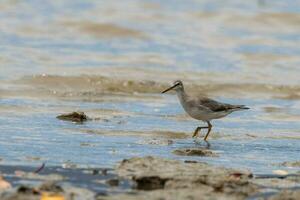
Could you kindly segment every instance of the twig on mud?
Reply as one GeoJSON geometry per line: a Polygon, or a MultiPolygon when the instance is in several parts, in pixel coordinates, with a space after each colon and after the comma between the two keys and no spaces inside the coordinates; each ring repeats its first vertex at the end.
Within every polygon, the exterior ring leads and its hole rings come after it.
{"type": "Polygon", "coordinates": [[[38,173],[44,169],[45,165],[45,163],[41,163],[43,164],[33,172],[36,173],[38,173]]]}

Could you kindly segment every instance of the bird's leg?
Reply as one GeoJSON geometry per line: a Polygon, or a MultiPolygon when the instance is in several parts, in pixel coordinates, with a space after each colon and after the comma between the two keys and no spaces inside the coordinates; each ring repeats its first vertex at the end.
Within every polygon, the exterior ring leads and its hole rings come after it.
{"type": "Polygon", "coordinates": [[[196,137],[197,136],[199,131],[201,131],[202,128],[207,128],[208,130],[209,126],[205,127],[207,126],[202,126],[204,127],[198,127],[196,128],[192,137],[196,137]]]}
{"type": "Polygon", "coordinates": [[[202,127],[197,127],[194,132],[193,136],[191,137],[196,137],[198,133],[199,129],[200,131],[202,127]]]}
{"type": "Polygon", "coordinates": [[[207,141],[207,138],[212,128],[212,126],[210,122],[208,121],[207,120],[208,127],[208,131],[204,138],[205,141],[207,141]]]}

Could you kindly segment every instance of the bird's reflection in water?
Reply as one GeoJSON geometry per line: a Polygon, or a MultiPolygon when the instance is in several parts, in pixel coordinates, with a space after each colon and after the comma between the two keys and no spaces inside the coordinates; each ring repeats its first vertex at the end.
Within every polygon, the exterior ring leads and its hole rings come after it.
{"type": "Polygon", "coordinates": [[[205,140],[198,140],[197,138],[195,139],[194,140],[195,146],[198,147],[204,147],[206,149],[210,149],[211,146],[209,142],[205,140]]]}

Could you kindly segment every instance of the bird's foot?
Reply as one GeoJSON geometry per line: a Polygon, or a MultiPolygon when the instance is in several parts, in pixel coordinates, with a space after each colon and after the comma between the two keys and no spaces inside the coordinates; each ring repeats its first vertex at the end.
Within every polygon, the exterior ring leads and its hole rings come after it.
{"type": "Polygon", "coordinates": [[[210,144],[207,140],[204,140],[204,141],[206,144],[206,148],[209,149],[211,145],[210,144]]]}
{"type": "Polygon", "coordinates": [[[196,138],[195,137],[194,142],[196,145],[201,145],[201,141],[196,138]]]}

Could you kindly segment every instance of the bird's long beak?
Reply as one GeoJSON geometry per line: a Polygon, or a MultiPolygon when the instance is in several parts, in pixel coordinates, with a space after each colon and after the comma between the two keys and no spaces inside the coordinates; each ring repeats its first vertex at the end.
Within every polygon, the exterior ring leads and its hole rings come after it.
{"type": "Polygon", "coordinates": [[[162,93],[166,93],[167,92],[170,90],[171,90],[177,86],[179,85],[177,84],[176,84],[172,86],[163,91],[162,92],[162,93]]]}

